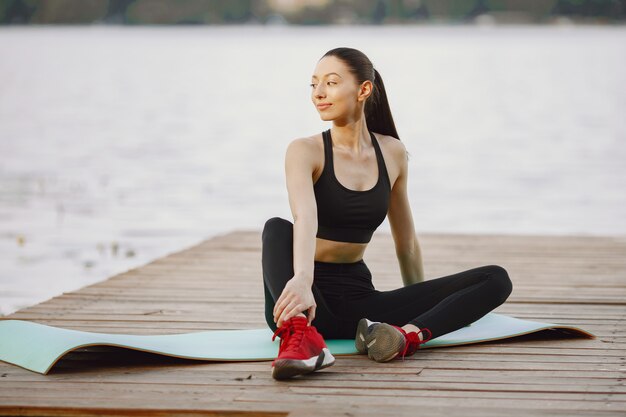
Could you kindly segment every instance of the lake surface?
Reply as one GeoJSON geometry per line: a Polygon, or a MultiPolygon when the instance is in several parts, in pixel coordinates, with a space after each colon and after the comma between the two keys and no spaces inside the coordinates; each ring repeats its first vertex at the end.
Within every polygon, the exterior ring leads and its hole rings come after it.
{"type": "MultiPolygon", "coordinates": [[[[56,27],[0,27],[0,304],[1,315],[81,287],[232,230],[261,230],[267,218],[279,215],[292,221],[284,179],[284,152],[291,139],[318,133],[331,125],[321,121],[310,100],[310,78],[317,60],[328,50],[338,46],[356,47],[367,54],[383,77],[399,135],[409,151],[409,194],[417,235],[421,232],[468,233],[626,235],[626,88],[626,30],[622,27],[542,26],[230,27],[130,27],[108,26],[56,27]]],[[[389,232],[387,219],[378,230],[389,232]]]]}

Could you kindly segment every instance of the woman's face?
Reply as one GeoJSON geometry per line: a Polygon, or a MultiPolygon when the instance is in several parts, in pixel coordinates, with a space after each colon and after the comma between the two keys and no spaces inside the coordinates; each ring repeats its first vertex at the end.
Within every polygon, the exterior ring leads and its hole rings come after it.
{"type": "Polygon", "coordinates": [[[363,111],[365,100],[371,91],[371,81],[366,81],[359,86],[355,78],[349,71],[347,66],[339,59],[333,56],[325,56],[317,64],[311,79],[311,98],[322,119],[326,121],[342,118],[347,118],[351,120],[358,118],[363,111]]]}

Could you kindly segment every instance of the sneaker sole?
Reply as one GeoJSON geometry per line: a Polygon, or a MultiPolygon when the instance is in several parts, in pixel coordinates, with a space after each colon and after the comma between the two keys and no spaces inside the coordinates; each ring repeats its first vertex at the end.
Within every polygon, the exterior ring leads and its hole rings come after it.
{"type": "Polygon", "coordinates": [[[369,324],[374,323],[365,318],[363,318],[359,321],[355,338],[355,347],[359,353],[363,354],[367,353],[368,349],[366,340],[368,333],[369,324]]]}
{"type": "Polygon", "coordinates": [[[272,368],[272,377],[277,380],[286,379],[299,375],[307,374],[318,370],[326,368],[334,364],[335,358],[327,348],[323,348],[321,354],[315,357],[312,357],[306,360],[288,359],[276,359],[272,368]]]}
{"type": "Polygon", "coordinates": [[[405,345],[405,339],[402,333],[387,323],[381,323],[373,328],[373,330],[365,337],[365,341],[367,348],[368,357],[378,362],[386,362],[395,358],[403,349],[405,345]]]}

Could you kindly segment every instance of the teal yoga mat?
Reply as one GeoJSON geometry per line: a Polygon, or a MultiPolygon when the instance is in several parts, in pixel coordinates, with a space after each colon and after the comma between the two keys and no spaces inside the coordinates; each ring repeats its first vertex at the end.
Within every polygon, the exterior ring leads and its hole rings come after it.
{"type": "MultiPolygon", "coordinates": [[[[33,322],[17,320],[1,320],[0,325],[0,360],[46,375],[57,361],[67,353],[82,347],[93,346],[114,346],[175,357],[190,359],[222,361],[248,361],[271,360],[277,356],[279,343],[279,339],[271,340],[273,333],[269,328],[242,330],[216,330],[170,335],[140,335],[96,333],[72,330],[49,326],[33,322]]],[[[594,338],[596,336],[577,327],[565,325],[524,320],[496,313],[490,313],[468,326],[433,339],[422,345],[421,349],[460,345],[503,339],[550,329],[561,329],[579,336],[594,338]]],[[[333,355],[344,355],[357,354],[353,339],[337,339],[325,341],[333,355]]]]}

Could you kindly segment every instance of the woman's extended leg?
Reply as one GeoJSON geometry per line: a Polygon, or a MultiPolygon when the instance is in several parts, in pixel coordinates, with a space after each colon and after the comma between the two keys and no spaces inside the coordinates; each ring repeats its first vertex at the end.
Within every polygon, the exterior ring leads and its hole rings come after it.
{"type": "Polygon", "coordinates": [[[356,338],[357,348],[361,351],[367,351],[370,358],[380,361],[387,361],[401,353],[414,352],[421,342],[416,333],[407,332],[398,327],[411,324],[422,330],[428,329],[428,338],[434,338],[461,328],[479,319],[504,302],[512,292],[512,284],[506,271],[501,266],[489,265],[472,269],[455,274],[414,284],[391,291],[374,291],[368,295],[347,302],[346,308],[354,319],[359,317],[368,319],[359,322],[356,338]],[[385,323],[371,325],[368,320],[385,323]]]}
{"type": "Polygon", "coordinates": [[[497,265],[486,265],[443,277],[429,280],[393,290],[373,293],[369,296],[356,300],[349,301],[347,308],[356,314],[370,319],[400,326],[412,324],[420,328],[428,328],[434,338],[461,328],[479,319],[506,301],[512,290],[512,283],[505,269],[497,265]]]}

